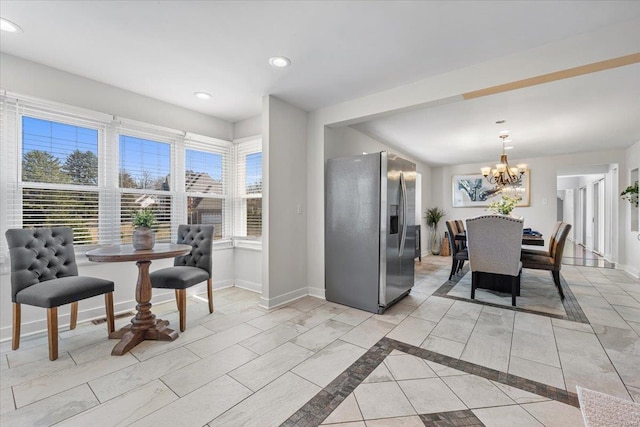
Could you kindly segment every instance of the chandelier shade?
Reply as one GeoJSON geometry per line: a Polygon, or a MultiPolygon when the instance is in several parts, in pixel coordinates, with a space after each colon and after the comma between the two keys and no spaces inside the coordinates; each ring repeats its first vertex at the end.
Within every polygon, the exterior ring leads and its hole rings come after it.
{"type": "Polygon", "coordinates": [[[481,172],[488,182],[500,189],[504,189],[510,187],[519,187],[522,183],[522,177],[526,171],[527,165],[525,164],[519,164],[515,167],[511,167],[508,162],[505,150],[505,143],[509,133],[501,132],[500,136],[502,143],[502,152],[499,163],[495,165],[495,168],[489,167],[482,167],[481,172]]]}

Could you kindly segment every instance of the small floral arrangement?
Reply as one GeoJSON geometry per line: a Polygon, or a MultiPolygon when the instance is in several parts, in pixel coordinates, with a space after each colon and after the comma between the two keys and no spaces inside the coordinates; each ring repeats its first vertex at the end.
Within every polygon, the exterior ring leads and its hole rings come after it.
{"type": "Polygon", "coordinates": [[[503,196],[499,201],[494,201],[488,206],[487,210],[495,213],[505,215],[509,215],[516,206],[521,199],[516,197],[503,196]]]}
{"type": "Polygon", "coordinates": [[[149,209],[144,208],[133,212],[132,216],[133,218],[133,225],[136,227],[146,227],[150,228],[155,222],[155,215],[153,211],[149,209]]]}
{"type": "Polygon", "coordinates": [[[627,200],[631,204],[636,207],[638,207],[638,195],[639,189],[638,180],[632,185],[628,186],[620,195],[623,200],[627,200]]]}

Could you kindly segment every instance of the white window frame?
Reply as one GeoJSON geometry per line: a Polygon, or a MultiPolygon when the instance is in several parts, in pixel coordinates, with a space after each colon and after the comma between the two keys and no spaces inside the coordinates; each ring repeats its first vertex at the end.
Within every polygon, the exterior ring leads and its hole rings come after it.
{"type": "MultiPolygon", "coordinates": [[[[121,198],[122,193],[156,194],[171,197],[171,236],[175,239],[178,225],[187,222],[187,196],[220,198],[224,200],[224,233],[221,239],[214,241],[214,249],[240,247],[262,250],[262,241],[233,236],[244,210],[238,211],[238,200],[245,200],[237,194],[237,145],[254,141],[261,142],[261,136],[240,139],[232,142],[131,120],[19,94],[3,91],[0,95],[0,153],[3,163],[0,172],[0,198],[4,201],[0,205],[0,230],[3,234],[8,228],[22,228],[22,192],[24,188],[42,188],[81,191],[94,191],[98,193],[98,244],[120,244],[121,198]],[[25,186],[22,180],[22,115],[98,130],[98,186],[72,184],[29,183],[25,186]],[[119,184],[119,137],[122,134],[170,144],[170,191],[154,190],[120,189],[119,184]],[[199,193],[186,193],[185,188],[185,160],[186,148],[226,155],[223,177],[224,194],[218,195],[199,193]]],[[[0,241],[0,270],[4,272],[9,269],[8,247],[4,238],[0,241]]],[[[92,249],[90,245],[76,246],[76,254],[81,255],[87,250],[92,249]]]]}
{"type": "Polygon", "coordinates": [[[241,172],[240,168],[241,156],[256,153],[262,152],[262,136],[253,136],[234,140],[233,161],[234,168],[233,179],[234,221],[234,246],[250,249],[261,250],[262,246],[262,238],[257,239],[246,236],[246,201],[250,198],[258,198],[262,199],[262,193],[248,195],[244,194],[244,189],[245,177],[241,172]],[[249,150],[245,150],[243,146],[250,147],[249,150]]]}

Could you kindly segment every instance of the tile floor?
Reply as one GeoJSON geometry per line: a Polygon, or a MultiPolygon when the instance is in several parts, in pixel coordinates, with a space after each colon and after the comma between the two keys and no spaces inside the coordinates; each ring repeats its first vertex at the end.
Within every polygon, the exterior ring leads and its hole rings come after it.
{"type": "MultiPolygon", "coordinates": [[[[614,269],[563,265],[562,274],[588,319],[588,324],[431,295],[448,280],[449,258],[427,256],[417,265],[416,284],[410,295],[380,316],[307,296],[279,309],[268,311],[257,306],[259,295],[236,287],[215,291],[216,313],[209,315],[206,302],[198,296],[189,297],[187,330],[174,342],[144,342],[122,357],[109,356],[115,341],[106,339],[104,325],[81,324],[75,331],[60,331],[59,360],[48,362],[46,334],[24,338],[18,351],[11,351],[9,342],[0,343],[0,426],[33,426],[37,425],[94,426],[146,425],[153,426],[275,426],[280,425],[417,426],[427,425],[546,426],[582,425],[579,409],[574,406],[576,385],[640,402],[640,282],[614,269]]],[[[174,303],[155,305],[152,311],[175,326],[179,320],[174,303]]],[[[119,327],[129,322],[127,317],[116,322],[119,327]]]]}

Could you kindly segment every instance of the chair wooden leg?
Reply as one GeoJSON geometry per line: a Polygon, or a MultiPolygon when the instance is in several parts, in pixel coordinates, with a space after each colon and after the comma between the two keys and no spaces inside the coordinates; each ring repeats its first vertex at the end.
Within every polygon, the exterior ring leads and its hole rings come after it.
{"type": "Polygon", "coordinates": [[[186,289],[179,289],[177,291],[179,295],[179,307],[180,329],[183,333],[186,327],[186,289]]]}
{"type": "Polygon", "coordinates": [[[458,266],[458,270],[456,271],[460,271],[462,270],[464,266],[464,262],[466,261],[462,260],[460,262],[459,260],[458,266]]]}
{"type": "Polygon", "coordinates": [[[212,280],[210,277],[207,281],[207,291],[208,295],[209,309],[210,313],[213,313],[214,311],[213,299],[212,280]]]}
{"type": "Polygon", "coordinates": [[[451,280],[452,276],[453,276],[457,269],[458,261],[453,258],[452,259],[452,265],[450,275],[448,280],[451,280]]]}
{"type": "Polygon", "coordinates": [[[561,299],[565,299],[561,284],[560,280],[560,276],[559,271],[552,271],[552,276],[555,284],[557,288],[560,295],[561,299]]]}
{"type": "Polygon", "coordinates": [[[58,358],[58,320],[57,307],[47,308],[47,322],[48,332],[49,354],[49,360],[53,361],[58,358]]]}
{"type": "Polygon", "coordinates": [[[472,278],[471,295],[471,299],[475,299],[475,290],[477,285],[478,277],[478,272],[472,272],[472,278]]]}
{"type": "Polygon", "coordinates": [[[109,336],[115,332],[114,310],[113,297],[113,292],[105,293],[105,301],[106,317],[108,332],[109,336]]]}
{"type": "Polygon", "coordinates": [[[180,310],[180,294],[178,289],[176,289],[174,290],[175,294],[175,298],[177,306],[177,309],[180,310]]]}
{"type": "Polygon", "coordinates": [[[515,276],[511,278],[512,285],[511,283],[512,290],[511,288],[512,298],[512,306],[516,306],[516,299],[518,284],[520,280],[520,276],[515,276]]]}
{"type": "Polygon", "coordinates": [[[15,350],[19,348],[20,342],[21,318],[21,305],[18,303],[13,303],[13,313],[12,336],[12,350],[15,350]]]}
{"type": "Polygon", "coordinates": [[[78,310],[78,302],[76,301],[71,303],[70,312],[70,329],[73,330],[75,329],[77,324],[78,310]]]}

